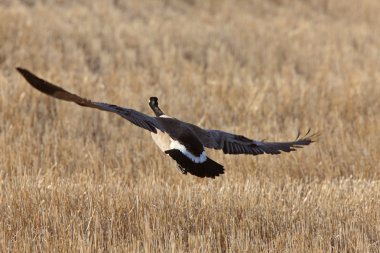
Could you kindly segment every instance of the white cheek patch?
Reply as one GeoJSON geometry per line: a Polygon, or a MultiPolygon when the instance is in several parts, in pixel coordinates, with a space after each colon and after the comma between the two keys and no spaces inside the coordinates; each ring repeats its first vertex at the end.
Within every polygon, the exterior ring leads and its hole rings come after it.
{"type": "Polygon", "coordinates": [[[206,161],[207,159],[205,151],[204,151],[199,155],[201,156],[196,156],[187,150],[186,147],[177,141],[173,140],[171,140],[170,147],[172,149],[176,149],[178,150],[187,157],[191,160],[196,163],[202,163],[206,161]]]}
{"type": "Polygon", "coordinates": [[[171,118],[171,117],[164,114],[158,117],[165,118],[171,118]]]}

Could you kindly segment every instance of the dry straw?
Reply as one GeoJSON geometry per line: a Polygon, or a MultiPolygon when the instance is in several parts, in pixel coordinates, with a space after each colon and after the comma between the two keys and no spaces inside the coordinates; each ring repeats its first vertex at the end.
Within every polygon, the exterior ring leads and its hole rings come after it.
{"type": "Polygon", "coordinates": [[[0,251],[19,252],[335,252],[377,252],[380,247],[380,138],[380,71],[379,43],[380,39],[380,3],[374,0],[356,1],[211,1],[20,1],[0,1],[0,251]],[[30,88],[15,70],[15,66],[22,66],[79,94],[96,100],[123,105],[151,114],[147,103],[150,96],[159,96],[164,111],[183,120],[207,127],[240,133],[256,139],[283,140],[295,138],[299,129],[306,130],[311,127],[322,132],[319,142],[293,153],[276,156],[225,156],[212,150],[209,155],[226,166],[226,174],[215,180],[204,180],[180,174],[151,141],[149,134],[114,115],[83,108],[49,98],[30,88]]]}

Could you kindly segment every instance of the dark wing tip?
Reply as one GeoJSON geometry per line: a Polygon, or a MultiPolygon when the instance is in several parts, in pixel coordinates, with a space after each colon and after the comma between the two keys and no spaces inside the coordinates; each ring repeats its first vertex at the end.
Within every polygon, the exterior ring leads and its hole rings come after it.
{"type": "Polygon", "coordinates": [[[311,133],[311,128],[309,128],[309,129],[305,135],[300,139],[299,136],[298,136],[296,140],[300,140],[308,141],[309,143],[309,144],[318,141],[316,140],[320,137],[321,133],[317,131],[313,133],[311,133]]]}
{"type": "Polygon", "coordinates": [[[291,152],[308,145],[316,141],[319,136],[319,133],[311,133],[311,129],[309,129],[306,134],[301,136],[300,132],[297,135],[297,139],[291,142],[263,142],[258,145],[258,146],[254,148],[262,151],[262,153],[271,154],[273,155],[280,154],[283,152],[291,152]]]}
{"type": "Polygon", "coordinates": [[[28,80],[32,77],[35,76],[28,70],[20,67],[16,67],[16,70],[27,80],[28,80]]]}
{"type": "Polygon", "coordinates": [[[317,132],[312,133],[310,127],[307,132],[301,138],[300,130],[298,133],[296,138],[294,142],[291,143],[291,148],[295,148],[294,149],[290,151],[292,151],[296,149],[297,148],[302,148],[302,146],[304,146],[308,145],[317,141],[317,138],[321,135],[319,134],[321,133],[317,132]]]}
{"type": "Polygon", "coordinates": [[[58,99],[74,102],[78,104],[78,105],[90,107],[95,107],[90,100],[81,97],[71,93],[67,91],[62,88],[55,85],[45,80],[40,78],[29,71],[20,67],[16,67],[17,71],[22,75],[31,86],[43,93],[50,96],[54,97],[58,99]]]}
{"type": "Polygon", "coordinates": [[[67,91],[63,90],[63,89],[48,82],[38,77],[32,73],[30,71],[20,67],[16,67],[17,71],[25,78],[28,83],[38,90],[48,95],[55,96],[53,95],[57,92],[63,92],[67,93],[67,91]]]}
{"type": "Polygon", "coordinates": [[[20,67],[16,67],[16,70],[20,72],[22,74],[24,72],[29,72],[25,69],[20,67]]]}

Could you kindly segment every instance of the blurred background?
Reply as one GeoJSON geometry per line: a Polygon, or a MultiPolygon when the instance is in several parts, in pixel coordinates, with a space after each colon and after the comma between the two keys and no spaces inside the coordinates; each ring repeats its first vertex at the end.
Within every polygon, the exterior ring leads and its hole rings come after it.
{"type": "Polygon", "coordinates": [[[52,250],[65,251],[71,248],[90,252],[94,250],[163,251],[278,251],[375,250],[379,245],[379,234],[380,158],[380,101],[380,2],[374,0],[354,1],[324,0],[283,1],[279,0],[261,1],[198,1],[194,0],[172,1],[105,1],[1,0],[0,6],[0,163],[2,229],[0,242],[3,250],[52,250]],[[153,115],[148,105],[149,96],[157,96],[164,112],[179,119],[207,128],[235,132],[257,140],[279,141],[294,140],[299,130],[305,133],[309,128],[321,134],[316,143],[295,152],[278,156],[229,156],[213,150],[208,151],[211,157],[225,166],[226,174],[213,181],[181,175],[173,162],[154,145],[148,133],[115,115],[85,108],[52,99],[31,88],[14,69],[19,65],[50,81],[87,98],[128,107],[153,115]]]}

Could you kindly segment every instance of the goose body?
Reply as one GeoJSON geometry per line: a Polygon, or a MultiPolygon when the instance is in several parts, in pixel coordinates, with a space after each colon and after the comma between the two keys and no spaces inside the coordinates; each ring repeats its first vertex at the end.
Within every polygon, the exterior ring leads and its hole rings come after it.
{"type": "MultiPolygon", "coordinates": [[[[165,152],[171,149],[175,149],[179,150],[191,160],[195,163],[201,163],[206,160],[206,156],[204,148],[202,144],[193,133],[189,130],[189,136],[188,140],[184,145],[178,140],[181,138],[180,136],[184,136],[183,132],[178,136],[173,138],[167,133],[170,132],[170,128],[164,130],[168,131],[166,133],[158,129],[156,133],[151,133],[152,138],[157,146],[164,152],[165,152]],[[186,148],[186,144],[188,147],[186,148]]],[[[180,124],[181,122],[175,119],[169,121],[165,120],[161,120],[162,125],[168,124],[176,129],[183,129],[184,125],[180,124]]]]}
{"type": "Polygon", "coordinates": [[[249,154],[254,155],[265,154],[279,154],[282,152],[290,152],[309,144],[313,142],[314,135],[309,135],[310,129],[305,136],[289,142],[272,142],[256,141],[248,138],[241,135],[237,135],[218,130],[210,130],[201,128],[197,126],[166,115],[159,107],[157,97],[150,97],[149,104],[155,115],[154,117],[145,114],[132,109],[106,103],[92,101],[69,92],[53,84],[38,77],[27,70],[22,68],[17,68],[20,74],[35,88],[43,93],[56,98],[76,103],[81,106],[94,108],[105,111],[116,113],[133,124],[151,132],[152,139],[162,152],[168,155],[177,162],[177,166],[183,174],[189,173],[196,176],[214,178],[224,173],[224,167],[207,156],[205,148],[209,148],[222,150],[226,154],[249,154]]]}
{"type": "Polygon", "coordinates": [[[206,152],[201,142],[193,131],[186,126],[183,122],[165,115],[161,115],[157,119],[161,124],[163,131],[158,128],[156,133],[151,132],[152,138],[158,147],[166,154],[176,161],[178,169],[184,174],[188,173],[201,177],[214,177],[224,173],[224,169],[223,166],[217,163],[210,158],[206,156],[206,152]]]}

